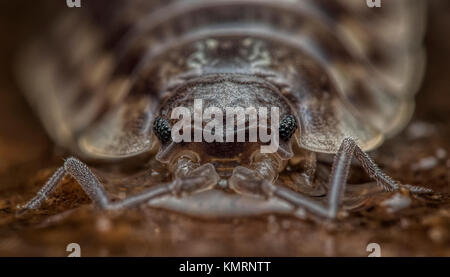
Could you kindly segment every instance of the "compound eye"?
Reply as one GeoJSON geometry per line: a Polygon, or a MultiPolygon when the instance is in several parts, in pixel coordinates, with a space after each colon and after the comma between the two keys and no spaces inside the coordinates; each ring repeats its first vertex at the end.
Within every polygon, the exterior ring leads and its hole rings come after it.
{"type": "Polygon", "coordinates": [[[295,117],[292,115],[287,115],[280,121],[279,132],[280,139],[284,141],[288,141],[292,136],[296,130],[297,128],[297,123],[295,117]]]}
{"type": "Polygon", "coordinates": [[[154,131],[160,142],[164,144],[170,142],[171,140],[171,128],[169,123],[166,119],[159,117],[155,119],[153,126],[154,131]]]}

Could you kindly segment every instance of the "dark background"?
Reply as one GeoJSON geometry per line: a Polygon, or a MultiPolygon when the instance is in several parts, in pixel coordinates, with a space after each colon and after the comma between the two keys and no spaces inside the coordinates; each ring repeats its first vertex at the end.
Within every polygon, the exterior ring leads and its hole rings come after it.
{"type": "Polygon", "coordinates": [[[450,2],[446,0],[430,0],[428,29],[426,40],[428,63],[424,84],[417,97],[417,108],[413,119],[404,131],[372,154],[381,167],[393,177],[407,184],[422,185],[433,189],[438,193],[425,197],[414,197],[411,207],[394,214],[389,213],[378,204],[381,200],[377,198],[352,214],[346,219],[335,223],[304,221],[282,216],[263,216],[256,218],[221,220],[202,220],[150,209],[140,209],[111,214],[96,212],[88,205],[62,213],[61,212],[88,202],[80,188],[68,178],[42,210],[24,217],[18,218],[14,216],[17,204],[23,203],[34,195],[66,155],[64,151],[54,146],[48,138],[21,95],[13,73],[14,60],[21,45],[33,34],[38,34],[55,11],[54,6],[63,8],[66,1],[14,1],[0,0],[0,256],[66,256],[65,246],[72,242],[80,243],[83,256],[106,256],[110,255],[131,256],[233,255],[282,256],[367,256],[366,245],[371,242],[380,243],[383,256],[450,256],[450,201],[448,195],[450,187],[450,2]]]}

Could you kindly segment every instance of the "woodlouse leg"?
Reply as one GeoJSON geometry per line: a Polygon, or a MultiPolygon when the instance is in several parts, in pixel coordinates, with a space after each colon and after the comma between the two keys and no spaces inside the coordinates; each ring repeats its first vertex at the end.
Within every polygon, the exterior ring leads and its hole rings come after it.
{"type": "Polygon", "coordinates": [[[233,173],[229,180],[230,187],[237,192],[241,194],[263,197],[265,198],[276,197],[283,201],[286,201],[288,204],[303,208],[314,214],[324,217],[330,217],[329,214],[328,209],[324,207],[319,203],[310,198],[285,187],[277,186],[273,184],[273,180],[267,179],[255,170],[243,167],[236,167],[233,173]]]}
{"type": "MultiPolygon", "coordinates": [[[[337,215],[345,189],[348,175],[350,168],[353,155],[359,160],[363,167],[370,177],[376,180],[378,184],[388,191],[396,190],[401,186],[381,171],[365,152],[364,153],[350,137],[343,140],[343,141],[335,157],[329,182],[329,195],[327,207],[303,195],[285,187],[277,186],[273,184],[273,178],[264,178],[264,174],[261,174],[260,167],[255,170],[240,167],[236,168],[230,180],[231,187],[239,192],[248,194],[261,195],[266,197],[270,197],[274,196],[290,203],[298,207],[302,207],[311,212],[317,215],[334,219],[337,215]]],[[[430,190],[418,187],[404,186],[416,192],[430,192],[430,190]]],[[[271,164],[266,158],[264,165],[271,164]]]]}
{"type": "MultiPolygon", "coordinates": [[[[352,139],[346,139],[352,141],[350,142],[356,145],[354,152],[354,155],[368,175],[378,183],[383,189],[387,191],[391,191],[399,189],[400,185],[394,180],[383,172],[370,157],[367,153],[366,153],[358,146],[356,144],[352,139]]],[[[406,185],[401,186],[415,193],[429,193],[433,190],[418,186],[406,185]]]]}
{"type": "Polygon", "coordinates": [[[353,156],[358,160],[363,168],[370,178],[374,179],[378,185],[382,187],[386,191],[391,191],[398,190],[401,186],[413,192],[420,193],[427,193],[432,192],[432,190],[416,186],[405,185],[401,185],[383,172],[370,157],[370,156],[359,147],[354,140],[350,138],[344,139],[336,156],[334,161],[329,184],[330,191],[329,202],[329,214],[332,218],[336,216],[344,193],[348,175],[350,168],[353,156]]]}
{"type": "MultiPolygon", "coordinates": [[[[342,143],[334,161],[330,181],[330,189],[329,194],[328,207],[325,207],[320,203],[310,198],[285,187],[277,186],[273,184],[274,177],[268,179],[267,176],[259,179],[251,176],[263,176],[257,172],[261,172],[261,165],[256,165],[255,170],[246,169],[242,167],[236,168],[231,180],[231,187],[237,191],[263,195],[267,197],[276,197],[285,201],[297,207],[301,207],[316,215],[324,217],[332,218],[336,217],[345,187],[347,178],[351,164],[352,159],[356,145],[351,139],[346,139],[342,143]]],[[[267,158],[264,163],[266,166],[271,164],[267,158]]]]}
{"type": "Polygon", "coordinates": [[[314,177],[316,176],[317,162],[316,153],[300,149],[295,151],[298,156],[292,159],[296,159],[291,165],[291,170],[289,173],[292,182],[291,186],[294,191],[310,196],[322,196],[326,195],[326,182],[314,177]]]}
{"type": "Polygon", "coordinates": [[[172,195],[181,196],[185,194],[191,194],[210,189],[215,186],[220,178],[211,164],[206,164],[196,168],[190,160],[182,159],[177,163],[176,174],[176,178],[173,182],[157,185],[137,195],[132,196],[120,201],[112,202],[109,198],[103,186],[89,168],[83,163],[75,158],[68,158],[65,162],[63,167],[59,168],[32,200],[31,200],[22,208],[22,212],[31,209],[35,209],[39,208],[66,174],[71,175],[80,185],[95,205],[102,209],[109,210],[114,210],[134,206],[156,198],[168,195],[172,195]]]}

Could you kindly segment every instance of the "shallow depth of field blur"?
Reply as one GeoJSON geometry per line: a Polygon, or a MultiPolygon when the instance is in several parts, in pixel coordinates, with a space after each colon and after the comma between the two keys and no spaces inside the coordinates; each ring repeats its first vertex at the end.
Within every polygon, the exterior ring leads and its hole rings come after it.
{"type": "Polygon", "coordinates": [[[389,209],[389,204],[400,194],[386,193],[369,200],[347,218],[337,222],[303,221],[288,216],[268,215],[255,218],[243,218],[212,220],[197,219],[186,216],[143,207],[122,212],[104,213],[94,210],[81,189],[73,180],[66,178],[42,209],[22,217],[15,217],[16,206],[25,202],[33,196],[68,154],[51,142],[21,95],[13,73],[13,63],[20,45],[33,33],[39,33],[39,28],[54,12],[49,5],[35,5],[28,1],[14,1],[0,0],[0,115],[0,256],[67,256],[66,246],[73,242],[80,244],[82,256],[182,256],[186,255],[203,256],[245,255],[268,256],[367,256],[366,246],[370,243],[378,243],[381,247],[381,256],[450,256],[450,35],[450,2],[446,0],[430,0],[429,17],[426,45],[428,54],[428,65],[424,83],[417,97],[417,108],[413,119],[402,133],[371,154],[380,166],[393,177],[405,184],[422,185],[435,190],[435,194],[424,196],[411,196],[411,203],[405,208],[394,212],[389,209]]]}

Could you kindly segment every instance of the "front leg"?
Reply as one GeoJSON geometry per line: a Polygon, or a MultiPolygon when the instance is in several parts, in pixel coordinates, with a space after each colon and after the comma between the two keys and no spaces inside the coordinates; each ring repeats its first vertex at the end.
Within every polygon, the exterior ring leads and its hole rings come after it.
{"type": "MultiPolygon", "coordinates": [[[[388,191],[398,190],[400,185],[380,170],[370,157],[359,148],[353,139],[347,138],[342,142],[338,152],[335,157],[329,182],[329,193],[328,204],[324,206],[310,198],[284,187],[273,185],[274,178],[265,178],[256,170],[252,170],[242,167],[236,168],[230,180],[231,185],[236,191],[240,192],[268,197],[275,196],[298,207],[302,207],[314,214],[333,219],[337,217],[338,211],[341,204],[353,156],[355,156],[361,164],[363,168],[371,178],[375,179],[378,184],[388,191]]],[[[431,190],[419,187],[407,186],[403,186],[414,192],[431,192],[431,190]]],[[[266,159],[265,164],[270,164],[269,160],[266,159]]]]}
{"type": "Polygon", "coordinates": [[[157,185],[137,195],[132,196],[123,200],[114,202],[110,200],[103,186],[89,168],[83,163],[75,158],[70,158],[65,161],[64,166],[58,169],[34,198],[24,205],[21,212],[32,209],[37,209],[42,205],[49,195],[60,182],[67,173],[77,181],[94,204],[101,209],[108,210],[115,210],[137,205],[152,199],[168,195],[180,196],[184,194],[188,194],[195,193],[213,188],[219,179],[214,167],[210,164],[206,164],[199,167],[188,159],[180,158],[176,166],[176,179],[171,183],[157,185]]]}

